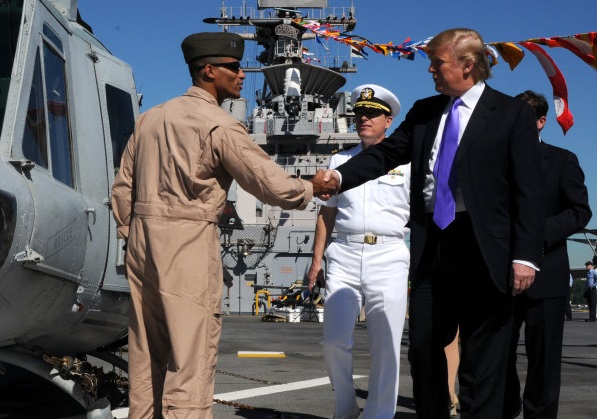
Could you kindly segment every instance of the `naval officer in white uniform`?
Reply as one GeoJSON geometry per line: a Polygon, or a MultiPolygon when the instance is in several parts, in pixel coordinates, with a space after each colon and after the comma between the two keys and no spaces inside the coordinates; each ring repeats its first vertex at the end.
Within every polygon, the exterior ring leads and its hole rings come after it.
{"type": "MultiPolygon", "coordinates": [[[[352,359],[353,334],[356,320],[363,304],[365,309],[371,361],[367,400],[363,412],[363,418],[391,419],[395,415],[399,384],[400,347],[406,311],[409,261],[409,251],[404,240],[409,230],[406,226],[409,216],[410,165],[398,167],[381,177],[333,197],[324,203],[318,214],[312,263],[308,273],[309,285],[311,289],[317,281],[323,282],[322,260],[325,252],[327,263],[325,280],[326,294],[324,314],[323,348],[326,367],[335,392],[335,419],[356,419],[360,414],[352,379],[353,370],[352,359]],[[335,226],[337,237],[327,245],[335,226]]],[[[356,117],[356,126],[361,142],[357,147],[335,154],[330,161],[330,169],[335,168],[368,147],[381,141],[401,107],[396,96],[386,89],[377,85],[367,84],[358,87],[352,92],[351,101],[356,117]]]]}

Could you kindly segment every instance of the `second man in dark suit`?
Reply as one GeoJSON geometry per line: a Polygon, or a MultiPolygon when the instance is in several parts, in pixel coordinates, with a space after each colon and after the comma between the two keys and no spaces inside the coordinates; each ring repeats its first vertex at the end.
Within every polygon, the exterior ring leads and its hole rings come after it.
{"type": "MultiPolygon", "coordinates": [[[[542,163],[542,200],[546,213],[546,221],[544,237],[544,260],[532,286],[514,299],[514,330],[507,375],[506,396],[504,418],[514,418],[524,407],[524,418],[557,418],[560,388],[560,374],[565,311],[568,304],[570,271],[566,240],[569,236],[582,230],[588,223],[592,214],[589,206],[587,189],[584,183],[584,175],[577,158],[572,152],[547,144],[540,139],[542,163]],[[525,322],[525,345],[528,362],[526,381],[522,403],[520,397],[520,384],[516,368],[516,353],[520,329],[525,322]]],[[[544,96],[530,90],[516,96],[531,105],[535,110],[538,133],[542,130],[546,122],[548,104],[544,96]]]]}
{"type": "Polygon", "coordinates": [[[417,417],[437,419],[449,418],[450,404],[444,346],[452,341],[459,324],[462,350],[459,377],[461,418],[501,419],[505,387],[505,369],[512,325],[511,306],[513,296],[529,288],[541,260],[544,217],[540,201],[540,163],[535,120],[532,108],[523,102],[492,89],[484,81],[491,76],[482,36],[470,29],[449,29],[435,36],[428,44],[429,69],[439,95],[417,101],[394,133],[387,139],[356,156],[324,177],[341,183],[342,192],[383,174],[397,165],[411,161],[411,246],[410,359],[417,417]]]}

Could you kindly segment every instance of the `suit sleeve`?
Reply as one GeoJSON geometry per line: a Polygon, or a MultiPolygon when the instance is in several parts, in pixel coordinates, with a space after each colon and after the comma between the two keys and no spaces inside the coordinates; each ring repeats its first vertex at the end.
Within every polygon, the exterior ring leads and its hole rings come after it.
{"type": "Polygon", "coordinates": [[[523,103],[520,107],[513,126],[509,152],[509,165],[511,192],[511,202],[510,206],[512,221],[512,260],[521,260],[530,262],[539,266],[543,258],[543,250],[545,219],[545,212],[542,205],[541,170],[541,153],[536,128],[534,113],[530,105],[523,103]]]}
{"type": "Polygon", "coordinates": [[[410,162],[411,154],[411,134],[414,124],[416,110],[416,106],[413,106],[400,126],[388,137],[378,144],[370,147],[353,157],[347,162],[335,168],[342,174],[342,183],[340,193],[358,186],[366,182],[377,178],[387,173],[391,170],[396,167],[410,162]]]}
{"type": "Polygon", "coordinates": [[[566,156],[561,171],[559,179],[559,200],[562,210],[556,215],[546,218],[545,239],[545,244],[548,248],[564,240],[571,235],[580,231],[587,225],[592,215],[588,199],[588,192],[584,182],[585,177],[577,158],[574,154],[567,151],[561,150],[566,156]]]}

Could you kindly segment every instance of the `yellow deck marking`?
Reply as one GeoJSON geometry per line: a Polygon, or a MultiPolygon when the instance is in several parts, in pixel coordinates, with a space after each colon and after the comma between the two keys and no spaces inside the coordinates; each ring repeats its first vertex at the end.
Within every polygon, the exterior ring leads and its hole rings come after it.
{"type": "Polygon", "coordinates": [[[285,358],[285,353],[283,352],[260,351],[259,351],[238,351],[238,357],[249,358],[285,358]]]}

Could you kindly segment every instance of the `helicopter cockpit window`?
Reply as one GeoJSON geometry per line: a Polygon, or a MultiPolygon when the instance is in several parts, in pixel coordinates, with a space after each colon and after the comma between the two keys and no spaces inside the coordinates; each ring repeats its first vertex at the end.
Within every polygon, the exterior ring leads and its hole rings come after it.
{"type": "Polygon", "coordinates": [[[23,155],[28,159],[34,162],[41,167],[48,168],[48,160],[46,130],[45,115],[45,106],[43,90],[43,83],[41,71],[41,66],[39,53],[37,52],[30,94],[22,145],[23,155]]]}
{"type": "Polygon", "coordinates": [[[23,6],[23,0],[3,0],[0,9],[0,105],[0,132],[1,132],[5,113],[11,76],[20,28],[21,17],[23,6]]]}
{"type": "Polygon", "coordinates": [[[58,36],[46,25],[44,25],[43,29],[43,33],[45,37],[58,51],[63,52],[63,49],[62,42],[58,36]]]}
{"type": "Polygon", "coordinates": [[[134,129],[135,118],[131,95],[127,92],[106,83],[106,89],[107,105],[113,156],[113,164],[115,170],[119,168],[121,159],[123,153],[129,138],[134,129]]]}
{"type": "MultiPolygon", "coordinates": [[[[54,178],[67,185],[73,187],[74,183],[72,165],[72,149],[69,118],[64,59],[48,42],[44,42],[43,48],[44,54],[44,64],[45,86],[47,109],[48,130],[50,142],[51,164],[51,170],[54,178]]],[[[60,48],[62,44],[56,45],[56,39],[51,39],[52,43],[60,48]]],[[[44,27],[44,35],[47,32],[44,27]]]]}

